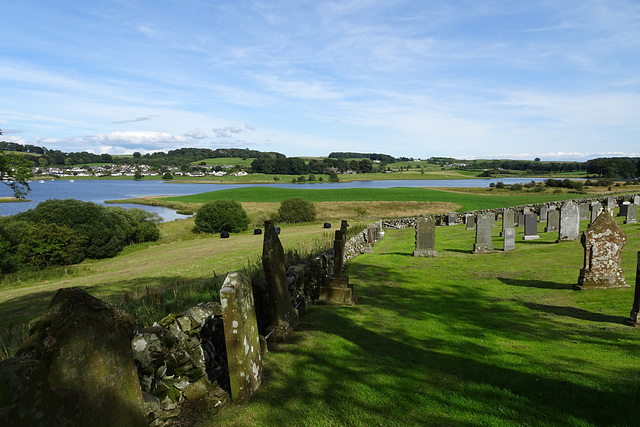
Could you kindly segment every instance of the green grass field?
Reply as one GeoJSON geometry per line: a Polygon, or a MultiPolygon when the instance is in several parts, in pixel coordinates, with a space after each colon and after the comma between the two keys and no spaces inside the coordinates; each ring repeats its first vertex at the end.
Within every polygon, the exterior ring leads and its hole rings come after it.
{"type": "MultiPolygon", "coordinates": [[[[347,272],[360,302],[354,307],[313,306],[290,343],[278,345],[264,359],[265,375],[263,384],[249,404],[229,406],[213,419],[200,418],[200,425],[246,426],[250,425],[391,426],[565,425],[569,426],[636,425],[640,397],[640,331],[622,324],[633,303],[633,288],[590,291],[572,291],[582,265],[583,251],[579,242],[553,243],[557,233],[541,233],[541,240],[521,241],[522,231],[519,227],[515,252],[471,255],[474,233],[461,226],[437,228],[436,235],[438,258],[413,258],[414,230],[388,231],[373,253],[361,255],[348,263],[347,272]]],[[[629,285],[635,281],[636,253],[640,248],[640,224],[623,226],[629,238],[623,253],[623,265],[629,285]]],[[[494,230],[494,246],[501,248],[498,226],[494,230]]]]}
{"type": "Polygon", "coordinates": [[[425,188],[416,188],[402,187],[383,189],[295,189],[264,187],[249,187],[201,193],[196,195],[165,198],[163,200],[187,203],[204,203],[215,200],[224,199],[231,199],[240,202],[256,202],[269,203],[278,202],[291,197],[300,197],[312,202],[380,201],[388,201],[447,202],[456,203],[462,206],[462,211],[513,206],[521,204],[545,202],[565,199],[569,199],[571,195],[547,195],[529,194],[514,195],[496,192],[492,193],[488,192],[480,194],[457,193],[448,191],[425,188]]]}

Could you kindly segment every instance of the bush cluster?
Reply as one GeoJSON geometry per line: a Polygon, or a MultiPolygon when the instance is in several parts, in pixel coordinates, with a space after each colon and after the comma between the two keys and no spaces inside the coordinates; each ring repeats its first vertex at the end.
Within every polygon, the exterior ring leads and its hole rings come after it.
{"type": "Polygon", "coordinates": [[[289,223],[294,223],[312,221],[316,220],[316,210],[314,204],[308,201],[298,197],[293,197],[282,201],[279,209],[274,216],[274,220],[289,223]]]}
{"type": "Polygon", "coordinates": [[[246,213],[241,204],[235,201],[223,199],[207,203],[198,209],[195,219],[195,226],[193,231],[199,233],[216,233],[224,231],[229,232],[239,232],[247,229],[250,221],[246,213]]]}
{"type": "Polygon", "coordinates": [[[160,220],[159,216],[137,208],[106,207],[89,202],[84,202],[72,199],[61,200],[53,199],[39,203],[36,208],[0,220],[0,271],[5,274],[27,269],[39,269],[59,265],[67,265],[80,262],[86,258],[95,259],[113,257],[127,245],[131,244],[157,240],[160,236],[158,224],[160,220]]]}

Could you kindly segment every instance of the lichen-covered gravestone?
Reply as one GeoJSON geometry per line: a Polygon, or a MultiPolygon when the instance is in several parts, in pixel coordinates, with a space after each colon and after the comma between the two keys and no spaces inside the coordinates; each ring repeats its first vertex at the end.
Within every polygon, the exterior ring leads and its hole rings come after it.
{"type": "Polygon", "coordinates": [[[515,249],[515,239],[516,233],[514,228],[506,228],[503,232],[503,239],[504,237],[503,245],[503,251],[510,251],[515,249]]]}
{"type": "Polygon", "coordinates": [[[544,231],[547,232],[558,231],[559,223],[559,211],[558,211],[554,209],[551,209],[547,211],[547,226],[546,226],[544,231]]]}
{"type": "Polygon", "coordinates": [[[624,224],[633,224],[637,223],[637,213],[638,205],[632,204],[628,205],[627,206],[627,207],[624,224]]]}
{"type": "Polygon", "coordinates": [[[74,412],[78,425],[96,426],[147,426],[147,421],[144,413],[142,393],[135,366],[131,345],[133,334],[133,322],[129,315],[90,295],[80,288],[59,289],[53,298],[43,319],[34,329],[33,333],[16,353],[16,357],[41,361],[45,367],[50,388],[55,393],[63,392],[73,397],[65,402],[64,412],[74,412]],[[74,400],[73,409],[68,406],[74,400]]]}
{"type": "Polygon", "coordinates": [[[465,220],[466,230],[473,230],[475,227],[475,216],[472,214],[465,214],[465,220]]]}
{"type": "Polygon", "coordinates": [[[586,202],[584,202],[579,204],[579,219],[582,220],[589,220],[590,218],[590,204],[586,202]]]}
{"type": "Polygon", "coordinates": [[[513,211],[507,208],[506,207],[503,211],[502,216],[502,230],[500,236],[503,237],[504,235],[505,229],[510,228],[515,228],[515,216],[513,211]]]}
{"type": "Polygon", "coordinates": [[[251,281],[245,276],[239,273],[231,273],[226,278],[220,291],[220,300],[223,312],[224,330],[232,400],[236,402],[247,401],[258,388],[262,379],[262,366],[260,344],[251,281]]]}
{"type": "Polygon", "coordinates": [[[547,215],[549,211],[549,207],[547,206],[543,206],[540,208],[539,221],[540,222],[546,222],[547,220],[547,215]]]}
{"type": "Polygon", "coordinates": [[[356,298],[353,292],[353,287],[349,282],[349,276],[343,275],[344,261],[344,256],[345,240],[343,236],[346,234],[346,227],[341,228],[345,231],[339,230],[335,231],[334,248],[334,265],[333,278],[327,286],[321,286],[319,290],[319,301],[332,304],[356,304],[356,298]]]}
{"type": "Polygon", "coordinates": [[[435,248],[435,219],[431,216],[423,216],[416,217],[415,236],[415,248],[413,252],[413,257],[433,256],[437,256],[438,252],[435,248]]]}
{"type": "Polygon", "coordinates": [[[603,207],[601,203],[597,202],[592,202],[590,206],[590,215],[589,220],[590,218],[590,224],[594,222],[603,210],[603,207]]]}
{"type": "Polygon", "coordinates": [[[490,252],[494,250],[491,233],[494,221],[494,215],[490,212],[485,214],[478,214],[476,224],[476,235],[473,252],[476,253],[490,252]]]}
{"type": "Polygon", "coordinates": [[[626,241],[626,236],[608,211],[603,211],[582,235],[581,241],[584,248],[584,266],[580,271],[577,285],[573,285],[575,289],[600,289],[624,287],[629,287],[626,283],[623,270],[621,268],[621,253],[626,241]]]}
{"type": "Polygon", "coordinates": [[[580,215],[578,204],[573,201],[569,201],[563,205],[560,211],[559,226],[559,231],[558,242],[569,241],[576,241],[579,237],[580,215]]]}
{"type": "Polygon", "coordinates": [[[273,331],[275,340],[284,340],[298,324],[298,316],[292,305],[288,287],[288,282],[286,274],[285,257],[283,248],[272,221],[268,219],[265,223],[262,262],[267,284],[269,312],[269,321],[268,332],[273,331]]]}

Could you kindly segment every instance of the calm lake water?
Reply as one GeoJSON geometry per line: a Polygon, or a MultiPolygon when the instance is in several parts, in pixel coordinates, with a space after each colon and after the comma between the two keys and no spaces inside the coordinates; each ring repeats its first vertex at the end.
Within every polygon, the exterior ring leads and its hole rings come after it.
{"type": "MultiPolygon", "coordinates": [[[[190,195],[199,193],[244,187],[257,186],[256,184],[181,184],[165,182],[156,180],[152,181],[114,180],[77,180],[73,182],[67,180],[39,182],[35,181],[30,184],[31,192],[26,196],[31,202],[9,203],[0,203],[0,216],[12,215],[35,207],[42,201],[50,199],[66,199],[70,198],[102,204],[106,201],[149,196],[171,196],[190,195]]],[[[346,183],[314,183],[294,184],[290,183],[272,184],[262,184],[261,186],[284,188],[320,188],[327,189],[358,188],[428,187],[488,187],[491,182],[501,181],[506,184],[523,183],[543,181],[544,178],[503,178],[499,179],[435,180],[394,180],[372,181],[357,181],[346,183]]],[[[185,217],[171,209],[163,207],[129,204],[109,204],[109,206],[121,206],[125,208],[137,207],[152,212],[157,212],[166,222],[185,217]]],[[[0,185],[0,197],[12,196],[9,186],[0,185]]]]}

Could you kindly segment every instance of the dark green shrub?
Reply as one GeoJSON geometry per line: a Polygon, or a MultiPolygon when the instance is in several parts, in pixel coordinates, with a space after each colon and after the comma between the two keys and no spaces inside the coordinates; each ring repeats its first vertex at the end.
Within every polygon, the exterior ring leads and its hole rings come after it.
{"type": "Polygon", "coordinates": [[[195,219],[195,223],[194,232],[217,233],[222,231],[235,232],[239,232],[247,229],[250,221],[246,213],[241,204],[235,201],[223,199],[207,203],[198,209],[195,219]]]}
{"type": "Polygon", "coordinates": [[[314,204],[301,198],[295,197],[283,200],[277,214],[278,220],[289,223],[293,223],[311,221],[315,220],[316,216],[316,210],[314,204]]]}

